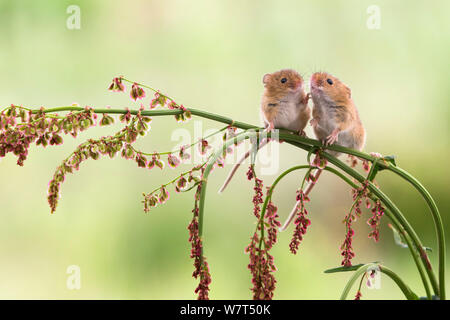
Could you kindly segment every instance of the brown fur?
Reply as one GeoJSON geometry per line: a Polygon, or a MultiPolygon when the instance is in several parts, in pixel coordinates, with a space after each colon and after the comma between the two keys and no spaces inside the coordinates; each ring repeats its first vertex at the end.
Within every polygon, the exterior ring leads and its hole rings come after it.
{"type": "Polygon", "coordinates": [[[311,92],[314,104],[313,111],[313,121],[319,125],[313,126],[317,139],[324,141],[332,132],[335,128],[339,131],[337,144],[358,150],[363,148],[365,140],[365,131],[360,119],[359,115],[351,95],[351,90],[337,78],[327,73],[319,72],[313,74],[311,78],[311,92]],[[320,98],[326,96],[327,101],[325,104],[323,99],[320,98]],[[333,83],[329,84],[326,79],[331,79],[333,83]],[[341,135],[343,139],[338,139],[341,135]],[[346,132],[344,137],[343,132],[346,132]]]}
{"type": "MultiPolygon", "coordinates": [[[[260,110],[262,119],[267,130],[278,129],[287,129],[298,133],[304,135],[304,129],[307,124],[311,114],[311,110],[307,105],[309,96],[305,92],[303,79],[295,70],[289,69],[285,69],[273,73],[264,75],[263,79],[264,87],[260,110]],[[284,77],[287,81],[281,82],[284,77]]],[[[239,167],[250,154],[249,150],[233,167],[220,190],[219,193],[223,191],[226,187],[239,167]]],[[[263,139],[258,147],[261,148],[268,143],[268,139],[263,139]]]]}
{"type": "MultiPolygon", "coordinates": [[[[312,125],[317,139],[326,142],[333,133],[337,133],[337,144],[346,147],[358,150],[362,150],[365,142],[365,131],[360,119],[358,112],[351,96],[351,90],[337,78],[327,73],[321,72],[317,72],[312,75],[310,80],[311,88],[311,95],[313,102],[313,116],[312,125]],[[329,78],[333,84],[326,82],[329,78]]],[[[283,226],[278,230],[283,231],[287,228],[297,212],[297,207],[300,203],[298,200],[283,226]]],[[[304,193],[308,195],[314,187],[315,183],[310,183],[304,193]]],[[[315,174],[314,180],[317,181],[323,169],[318,169],[315,174]]],[[[335,151],[326,150],[337,157],[340,153],[335,151]]]]}
{"type": "MultiPolygon", "coordinates": [[[[308,100],[308,96],[304,90],[304,82],[302,77],[295,70],[289,69],[285,69],[270,74],[266,74],[263,78],[264,87],[265,87],[262,99],[261,108],[262,113],[263,113],[266,126],[270,123],[273,123],[275,128],[286,129],[302,132],[311,116],[311,109],[307,106],[308,100]],[[297,122],[287,125],[281,121],[277,122],[277,118],[281,118],[279,113],[283,111],[282,104],[286,104],[287,100],[292,100],[292,96],[298,89],[301,89],[298,94],[297,101],[293,101],[298,107],[300,112],[297,117],[297,122]],[[280,82],[284,78],[288,80],[284,83],[280,82]]],[[[290,119],[291,123],[294,119],[290,119]]]]}

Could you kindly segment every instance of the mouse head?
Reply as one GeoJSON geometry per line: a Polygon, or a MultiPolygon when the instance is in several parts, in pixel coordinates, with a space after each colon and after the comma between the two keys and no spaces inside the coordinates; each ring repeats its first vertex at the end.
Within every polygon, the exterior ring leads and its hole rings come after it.
{"type": "Polygon", "coordinates": [[[290,69],[285,69],[276,72],[264,75],[263,80],[264,85],[266,89],[270,94],[275,96],[290,93],[300,92],[303,88],[303,79],[299,73],[294,70],[290,69]]]}
{"type": "Polygon", "coordinates": [[[351,99],[351,91],[349,87],[348,87],[337,78],[328,73],[322,72],[315,72],[311,77],[310,82],[311,90],[311,94],[313,97],[318,97],[333,101],[334,102],[340,102],[344,103],[351,99]]]}

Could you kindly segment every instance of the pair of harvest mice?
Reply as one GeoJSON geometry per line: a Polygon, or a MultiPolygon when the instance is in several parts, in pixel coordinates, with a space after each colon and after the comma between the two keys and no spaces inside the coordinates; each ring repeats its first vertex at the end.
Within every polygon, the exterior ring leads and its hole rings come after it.
{"type": "MultiPolygon", "coordinates": [[[[330,74],[323,72],[315,72],[310,79],[310,93],[306,94],[304,80],[299,73],[291,69],[285,69],[263,76],[264,90],[261,103],[261,116],[266,130],[271,131],[275,129],[286,129],[296,132],[301,135],[305,135],[304,130],[309,121],[317,139],[324,143],[324,145],[337,144],[351,149],[362,150],[366,135],[357,110],[351,96],[351,90],[337,78],[330,74]],[[308,99],[312,99],[313,104],[311,121],[311,110],[308,106],[308,99]]],[[[249,151],[235,164],[220,191],[223,191],[240,165],[248,157],[249,151]]],[[[284,230],[296,214],[295,206],[285,224],[279,230],[284,230]]],[[[305,192],[307,195],[311,190],[313,185],[310,184],[305,192]]],[[[316,181],[322,170],[318,169],[314,180],[316,181]]],[[[261,142],[259,148],[268,143],[267,139],[261,142]]],[[[327,151],[338,157],[339,152],[327,151]]]]}
{"type": "Polygon", "coordinates": [[[313,128],[316,138],[328,145],[335,143],[342,146],[358,150],[363,148],[365,140],[365,131],[354,103],[351,97],[351,90],[337,78],[325,72],[315,72],[310,79],[310,94],[306,94],[303,78],[294,70],[286,69],[270,74],[266,74],[263,79],[264,89],[261,106],[261,114],[266,128],[270,131],[274,129],[286,129],[298,132],[304,136],[304,130],[311,116],[311,111],[307,104],[310,97],[313,101],[312,118],[310,123],[313,128]]]}

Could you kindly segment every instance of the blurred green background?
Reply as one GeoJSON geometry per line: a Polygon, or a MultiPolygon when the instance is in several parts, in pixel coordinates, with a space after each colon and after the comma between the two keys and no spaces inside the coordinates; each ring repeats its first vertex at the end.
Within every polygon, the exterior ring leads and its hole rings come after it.
{"type": "MultiPolygon", "coordinates": [[[[445,163],[449,157],[449,68],[450,44],[449,1],[288,1],[106,1],[0,0],[0,106],[5,107],[12,103],[30,107],[69,105],[74,102],[95,107],[139,107],[126,95],[106,91],[112,78],[119,75],[157,87],[186,106],[202,109],[258,125],[262,75],[283,68],[295,68],[307,78],[314,71],[325,70],[337,76],[350,87],[368,133],[366,151],[397,156],[398,165],[415,175],[430,191],[439,206],[447,231],[449,224],[449,170],[445,163]],[[66,8],[73,3],[81,7],[81,30],[68,30],[66,8]],[[381,29],[367,29],[367,8],[375,3],[381,9],[381,29]]],[[[9,156],[0,161],[1,222],[0,227],[0,298],[125,299],[192,299],[197,282],[190,276],[193,270],[186,228],[191,218],[193,194],[172,194],[170,201],[148,214],[142,213],[141,196],[177,174],[177,170],[141,170],[134,163],[117,158],[86,162],[76,174],[67,177],[57,212],[50,216],[46,198],[46,188],[55,168],[79,144],[89,138],[113,133],[121,127],[93,129],[75,139],[66,136],[64,146],[43,149],[32,147],[24,167],[17,167],[15,157],[9,156]],[[81,269],[81,290],[69,290],[66,286],[68,265],[78,265],[81,269]]],[[[342,219],[352,203],[348,186],[325,173],[312,195],[309,207],[312,224],[296,256],[290,254],[288,246],[292,230],[281,234],[273,253],[278,267],[276,299],[337,299],[350,274],[324,274],[323,270],[340,265],[340,247],[345,235],[342,219]]],[[[251,200],[252,186],[241,170],[224,195],[215,193],[231,166],[214,172],[209,184],[205,225],[205,250],[212,272],[211,299],[249,299],[251,282],[244,250],[254,229],[251,200]]],[[[386,218],[382,222],[380,243],[367,239],[369,215],[366,211],[356,225],[354,263],[380,261],[399,273],[418,294],[424,295],[419,277],[408,251],[395,245],[386,218]]],[[[425,203],[411,187],[392,174],[382,172],[377,180],[383,189],[401,208],[426,245],[436,249],[434,226],[425,203]]],[[[171,150],[171,132],[180,126],[193,131],[193,121],[180,125],[170,118],[154,118],[151,133],[138,143],[147,152],[171,150]]],[[[285,218],[293,204],[301,173],[287,178],[274,195],[281,216],[285,218]]],[[[363,289],[363,299],[402,299],[402,293],[384,276],[381,290],[363,289]]],[[[283,144],[280,170],[306,161],[305,153],[283,144]]],[[[204,120],[203,129],[220,128],[219,124],[204,120]]],[[[268,186],[276,176],[264,176],[268,186]]],[[[436,267],[437,249],[430,258],[436,267]]]]}

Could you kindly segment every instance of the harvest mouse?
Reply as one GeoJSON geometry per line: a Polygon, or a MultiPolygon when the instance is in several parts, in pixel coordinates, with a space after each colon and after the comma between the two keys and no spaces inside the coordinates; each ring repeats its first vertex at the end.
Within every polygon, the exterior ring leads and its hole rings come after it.
{"type": "MultiPolygon", "coordinates": [[[[264,90],[262,97],[260,113],[265,129],[270,132],[276,129],[287,129],[298,133],[304,135],[304,130],[311,115],[311,109],[307,106],[309,97],[305,92],[303,78],[299,73],[291,69],[284,69],[273,73],[265,74],[263,78],[264,90]]],[[[251,154],[249,150],[233,167],[225,181],[219,192],[220,193],[225,189],[236,171],[246,158],[251,154]]],[[[268,139],[263,139],[257,148],[260,148],[267,144],[268,139]]]]}
{"type": "MultiPolygon", "coordinates": [[[[310,83],[310,92],[313,103],[313,118],[310,122],[312,126],[317,139],[328,145],[335,143],[345,147],[361,151],[364,145],[366,136],[365,130],[362,124],[356,107],[351,97],[351,90],[337,78],[325,72],[316,72],[311,76],[310,83]]],[[[279,231],[285,230],[294,217],[299,203],[297,203],[284,224],[279,231]]],[[[311,182],[304,193],[308,195],[323,170],[319,168],[311,182]]],[[[336,156],[340,156],[339,152],[329,150],[328,152],[336,156]]]]}

